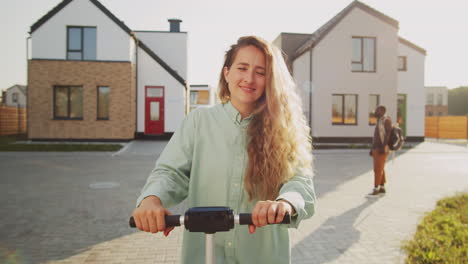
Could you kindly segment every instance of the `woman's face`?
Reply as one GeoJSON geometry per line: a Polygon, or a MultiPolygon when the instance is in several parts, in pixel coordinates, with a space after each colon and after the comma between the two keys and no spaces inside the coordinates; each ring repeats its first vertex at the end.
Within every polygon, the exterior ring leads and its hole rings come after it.
{"type": "Polygon", "coordinates": [[[263,53],[257,48],[253,46],[247,46],[239,49],[233,63],[230,68],[224,67],[224,76],[228,84],[228,88],[230,92],[230,100],[234,107],[244,109],[248,109],[252,110],[254,104],[263,93],[265,89],[265,73],[266,75],[265,57],[263,53]]]}

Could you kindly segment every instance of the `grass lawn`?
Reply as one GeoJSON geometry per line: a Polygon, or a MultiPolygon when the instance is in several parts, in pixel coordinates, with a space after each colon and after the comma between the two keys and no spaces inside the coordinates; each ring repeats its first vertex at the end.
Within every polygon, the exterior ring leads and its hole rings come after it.
{"type": "Polygon", "coordinates": [[[15,143],[18,141],[27,140],[24,136],[18,135],[20,136],[0,136],[0,151],[30,151],[53,152],[64,152],[87,151],[117,151],[123,147],[119,144],[94,144],[72,143],[15,143]]]}
{"type": "Polygon", "coordinates": [[[428,213],[417,228],[417,230],[412,240],[403,242],[403,248],[408,254],[405,264],[464,264],[468,263],[468,193],[462,193],[455,196],[443,199],[437,202],[437,205],[434,211],[428,213]]]}

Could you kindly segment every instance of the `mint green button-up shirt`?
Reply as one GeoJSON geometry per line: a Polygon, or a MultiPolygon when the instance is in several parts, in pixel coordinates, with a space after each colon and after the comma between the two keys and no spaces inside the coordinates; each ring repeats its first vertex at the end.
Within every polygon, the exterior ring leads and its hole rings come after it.
{"type": "MultiPolygon", "coordinates": [[[[160,198],[164,207],[169,208],[188,198],[188,207],[207,206],[228,206],[236,213],[251,213],[257,201],[249,201],[247,193],[244,188],[244,178],[248,157],[246,149],[247,141],[246,129],[252,117],[242,119],[240,114],[229,102],[209,108],[200,108],[193,111],[185,118],[180,128],[176,131],[157,161],[154,169],[147,180],[137,201],[138,206],[146,196],[154,195],[160,198]]],[[[217,264],[228,263],[290,263],[290,244],[288,227],[297,227],[302,219],[308,218],[313,215],[316,198],[311,177],[296,175],[292,179],[283,185],[280,190],[278,199],[284,199],[291,203],[297,212],[289,226],[283,225],[271,225],[256,229],[255,234],[249,234],[247,226],[237,226],[229,232],[219,232],[215,234],[215,252],[217,264]]],[[[182,263],[205,263],[205,235],[201,233],[193,233],[185,231],[183,240],[182,263]]]]}

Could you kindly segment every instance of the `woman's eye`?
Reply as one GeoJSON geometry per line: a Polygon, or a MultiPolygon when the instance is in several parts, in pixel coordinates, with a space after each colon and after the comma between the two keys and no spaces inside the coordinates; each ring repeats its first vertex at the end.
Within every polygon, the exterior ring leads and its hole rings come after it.
{"type": "Polygon", "coordinates": [[[244,67],[239,67],[238,70],[245,71],[248,69],[244,67]]]}
{"type": "Polygon", "coordinates": [[[265,76],[265,72],[255,72],[258,74],[262,76],[265,76]]]}

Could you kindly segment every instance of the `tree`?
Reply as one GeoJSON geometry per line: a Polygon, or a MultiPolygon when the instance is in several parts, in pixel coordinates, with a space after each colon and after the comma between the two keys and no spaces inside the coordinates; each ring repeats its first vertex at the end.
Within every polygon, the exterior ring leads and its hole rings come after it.
{"type": "Polygon", "coordinates": [[[449,90],[448,93],[448,114],[451,115],[468,115],[468,86],[463,87],[463,86],[457,88],[449,90]]]}

